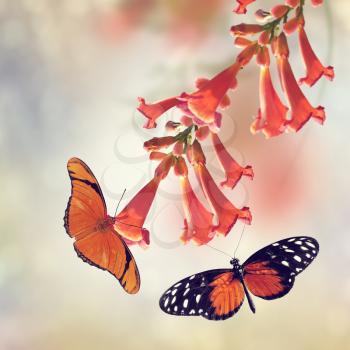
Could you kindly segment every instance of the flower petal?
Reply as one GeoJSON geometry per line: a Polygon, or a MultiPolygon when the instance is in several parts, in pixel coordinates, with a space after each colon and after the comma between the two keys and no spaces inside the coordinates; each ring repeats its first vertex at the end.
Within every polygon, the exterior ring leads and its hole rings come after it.
{"type": "Polygon", "coordinates": [[[318,58],[315,54],[310,44],[303,26],[299,26],[299,43],[304,63],[307,73],[306,77],[300,79],[298,83],[304,83],[311,87],[320,79],[323,75],[330,80],[333,80],[334,76],[334,70],[332,66],[324,67],[318,58]]]}
{"type": "Polygon", "coordinates": [[[148,213],[155,197],[161,178],[155,177],[138,192],[134,197],[120,213],[116,216],[114,226],[115,230],[124,238],[131,241],[136,242],[141,241],[145,239],[145,233],[143,227],[145,221],[148,213]]]}
{"type": "Polygon", "coordinates": [[[256,34],[264,30],[264,26],[259,24],[253,24],[239,23],[241,24],[231,26],[231,27],[230,31],[231,35],[235,36],[239,35],[240,36],[251,35],[256,34]]]}
{"type": "Polygon", "coordinates": [[[115,218],[114,229],[127,241],[139,242],[142,246],[143,243],[149,244],[149,232],[143,226],[154,199],[160,183],[168,174],[174,162],[174,158],[171,153],[161,161],[161,162],[156,169],[154,178],[139,191],[119,214],[115,218]]]}
{"type": "Polygon", "coordinates": [[[254,134],[259,131],[263,132],[266,138],[276,136],[284,132],[285,129],[288,122],[287,115],[288,108],[283,105],[272,84],[269,66],[260,66],[260,107],[258,115],[256,119],[251,126],[251,132],[254,134]]]}
{"type": "Polygon", "coordinates": [[[168,110],[176,106],[180,102],[177,97],[174,97],[163,100],[152,104],[148,104],[146,103],[144,98],[139,97],[140,106],[137,108],[139,112],[141,112],[148,120],[144,126],[144,128],[155,128],[157,124],[156,125],[156,120],[163,114],[168,110]]]}
{"type": "Polygon", "coordinates": [[[325,114],[324,109],[321,105],[316,108],[312,107],[311,105],[304,95],[297,83],[288,60],[288,59],[283,57],[277,59],[278,67],[280,75],[288,103],[291,110],[291,119],[288,124],[288,128],[294,131],[300,130],[307,121],[311,118],[313,118],[317,121],[322,124],[325,120],[325,114]]]}
{"type": "Polygon", "coordinates": [[[212,225],[213,214],[209,212],[199,200],[193,190],[187,176],[180,176],[180,185],[182,192],[182,201],[185,215],[186,219],[184,221],[184,229],[180,239],[185,243],[191,240],[193,240],[196,244],[200,245],[208,243],[212,239],[214,235],[213,231],[213,223],[212,225]]]}
{"type": "Polygon", "coordinates": [[[285,34],[282,32],[276,41],[274,50],[277,60],[278,70],[283,90],[285,93],[291,112],[291,119],[288,124],[288,128],[294,131],[300,130],[305,123],[312,117],[322,125],[325,119],[325,115],[324,108],[320,106],[316,108],[312,107],[301,90],[292,71],[288,58],[289,53],[288,46],[285,34]]]}
{"type": "Polygon", "coordinates": [[[144,149],[146,149],[148,151],[159,150],[163,148],[167,148],[168,147],[176,142],[176,138],[173,136],[167,136],[163,137],[155,137],[145,142],[144,143],[144,149]]]}
{"type": "Polygon", "coordinates": [[[215,121],[215,115],[217,108],[218,110],[219,105],[229,89],[233,86],[236,79],[236,75],[240,68],[239,64],[235,63],[220,73],[210,80],[205,84],[198,90],[189,96],[188,103],[188,107],[191,112],[199,119],[206,123],[210,123],[215,121]]]}
{"type": "Polygon", "coordinates": [[[226,175],[226,180],[220,183],[224,186],[231,188],[234,188],[243,175],[253,179],[254,175],[253,171],[251,166],[241,167],[229,153],[224,146],[221,141],[217,134],[211,133],[211,137],[212,141],[217,157],[222,168],[226,175]]]}
{"type": "Polygon", "coordinates": [[[206,198],[210,204],[213,210],[216,214],[218,220],[218,224],[215,228],[215,232],[225,235],[229,233],[235,223],[239,219],[243,220],[249,224],[250,224],[251,220],[251,214],[248,208],[237,209],[226,197],[218,187],[204,164],[200,163],[196,163],[198,164],[193,164],[196,175],[199,182],[204,193],[206,198]]]}

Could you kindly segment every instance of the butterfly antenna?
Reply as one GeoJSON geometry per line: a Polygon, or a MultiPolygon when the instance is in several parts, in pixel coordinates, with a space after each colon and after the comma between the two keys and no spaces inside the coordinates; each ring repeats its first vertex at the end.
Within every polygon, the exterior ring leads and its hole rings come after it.
{"type": "Polygon", "coordinates": [[[240,245],[243,235],[245,231],[246,224],[245,222],[240,236],[240,237],[234,252],[234,258],[236,257],[236,253],[240,245]]]}
{"type": "Polygon", "coordinates": [[[141,229],[142,229],[144,228],[136,225],[135,225],[123,222],[117,219],[115,219],[115,221],[121,223],[121,224],[129,226],[134,227],[141,229]]]}
{"type": "MultiPolygon", "coordinates": [[[[115,221],[116,221],[124,225],[125,225],[138,228],[142,229],[144,228],[136,225],[135,225],[127,223],[125,223],[119,220],[115,219],[115,221]]],[[[114,214],[115,218],[118,211],[118,209],[122,199],[126,192],[126,190],[125,188],[121,196],[116,209],[115,212],[115,216],[114,214]]]]}
{"type": "Polygon", "coordinates": [[[125,195],[126,191],[126,190],[125,188],[120,198],[116,208],[114,216],[116,216],[118,209],[124,195],[125,195]]]}
{"type": "Polygon", "coordinates": [[[207,244],[206,246],[212,249],[222,253],[223,254],[229,256],[231,258],[233,257],[229,254],[216,248],[212,246],[207,244]]]}

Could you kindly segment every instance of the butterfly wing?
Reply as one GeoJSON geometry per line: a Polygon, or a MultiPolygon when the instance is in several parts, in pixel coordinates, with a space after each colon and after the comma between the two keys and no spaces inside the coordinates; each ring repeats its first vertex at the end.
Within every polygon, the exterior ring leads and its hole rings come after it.
{"type": "Polygon", "coordinates": [[[202,316],[211,320],[223,320],[229,318],[238,311],[244,300],[244,292],[243,287],[239,279],[234,274],[233,269],[215,269],[196,274],[186,278],[178,282],[168,289],[162,296],[159,303],[161,309],[166,313],[179,316],[202,316]]]}
{"type": "Polygon", "coordinates": [[[126,292],[130,294],[134,294],[138,292],[140,287],[140,278],[136,262],[128,248],[121,238],[112,230],[102,232],[97,231],[82,239],[78,239],[74,244],[74,247],[79,257],[84,261],[103,270],[106,270],[116,277],[126,292]]]}
{"type": "Polygon", "coordinates": [[[249,258],[243,265],[243,272],[245,284],[254,295],[264,299],[270,300],[282,297],[290,291],[294,284],[295,276],[304,270],[314,259],[317,255],[319,250],[319,245],[317,241],[311,237],[301,236],[288,238],[274,243],[258,251],[249,258]]]}
{"type": "Polygon", "coordinates": [[[140,278],[136,263],[130,251],[123,240],[114,230],[111,220],[108,216],[106,206],[102,192],[98,183],[92,172],[84,162],[77,158],[73,158],[68,161],[67,167],[71,181],[72,190],[65,214],[64,221],[64,226],[68,234],[75,239],[74,247],[79,257],[90,264],[104,270],[108,271],[117,278],[127,293],[134,294],[139,290],[140,284],[140,278]]]}
{"type": "Polygon", "coordinates": [[[64,219],[64,227],[69,235],[77,239],[81,239],[95,231],[96,223],[103,220],[107,217],[107,210],[103,195],[99,185],[95,177],[90,169],[84,162],[77,158],[71,158],[68,162],[67,167],[71,182],[71,195],[69,199],[64,219]]]}

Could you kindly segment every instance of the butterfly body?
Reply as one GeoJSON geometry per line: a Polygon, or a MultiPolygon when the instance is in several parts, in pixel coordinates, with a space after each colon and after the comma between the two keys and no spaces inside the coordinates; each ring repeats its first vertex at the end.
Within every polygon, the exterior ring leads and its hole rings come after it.
{"type": "Polygon", "coordinates": [[[210,320],[225,320],[238,312],[246,296],[251,310],[255,313],[255,307],[250,294],[268,300],[272,300],[282,297],[290,291],[294,284],[295,276],[301,272],[311,263],[318,253],[319,247],[317,241],[310,237],[302,236],[289,238],[274,243],[256,252],[241,265],[238,259],[233,258],[230,262],[233,268],[227,269],[218,269],[206,271],[188,277],[176,283],[165,292],[160,299],[160,308],[166,313],[179,316],[201,316],[210,320]]]}
{"type": "Polygon", "coordinates": [[[239,259],[235,258],[230,259],[230,263],[232,266],[233,273],[240,281],[243,287],[243,289],[247,298],[249,306],[252,312],[255,313],[256,309],[254,303],[246,286],[244,280],[244,274],[243,276],[244,271],[243,266],[240,264],[239,259]]]}
{"type": "Polygon", "coordinates": [[[111,231],[109,230],[114,230],[114,227],[113,227],[115,220],[110,216],[106,216],[108,217],[102,218],[97,220],[95,229],[101,232],[101,233],[111,231]]]}
{"type": "Polygon", "coordinates": [[[138,292],[140,285],[140,277],[136,263],[122,236],[114,229],[115,218],[108,215],[104,198],[100,187],[94,175],[87,165],[81,160],[77,158],[71,158],[68,162],[67,167],[71,182],[71,193],[65,213],[64,220],[64,226],[69,236],[75,239],[74,244],[74,248],[80,258],[91,265],[107,271],[117,278],[121,285],[127,293],[133,294],[138,292]]]}

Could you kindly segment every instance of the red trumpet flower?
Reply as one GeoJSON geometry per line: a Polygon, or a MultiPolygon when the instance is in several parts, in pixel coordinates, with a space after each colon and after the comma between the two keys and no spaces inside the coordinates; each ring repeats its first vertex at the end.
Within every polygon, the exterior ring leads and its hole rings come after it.
{"type": "Polygon", "coordinates": [[[320,123],[323,124],[325,117],[324,108],[320,106],[316,108],[312,107],[308,100],[306,98],[298,85],[298,84],[293,73],[288,59],[289,53],[287,41],[284,33],[281,33],[278,38],[274,46],[274,50],[277,60],[278,68],[282,86],[288,101],[291,112],[291,119],[288,124],[288,126],[291,130],[296,131],[300,130],[305,123],[311,118],[313,118],[320,123]]]}
{"type": "Polygon", "coordinates": [[[243,175],[253,179],[254,175],[253,171],[251,166],[241,167],[235,160],[228,152],[222,143],[220,139],[217,134],[211,132],[211,137],[214,148],[218,159],[226,175],[226,180],[220,183],[224,186],[231,188],[234,188],[243,175]]]}
{"type": "Polygon", "coordinates": [[[182,191],[182,201],[185,215],[183,232],[180,238],[182,242],[186,243],[192,239],[196,244],[201,245],[208,243],[215,236],[213,222],[213,214],[208,211],[200,201],[194,192],[189,181],[187,167],[185,162],[182,157],[181,160],[175,167],[175,173],[179,175],[181,191],[182,191]]]}
{"type": "Polygon", "coordinates": [[[224,104],[225,108],[228,102],[226,95],[229,89],[233,89],[236,85],[236,75],[242,65],[242,62],[235,62],[234,64],[218,74],[210,80],[199,80],[199,87],[193,94],[186,94],[184,93],[179,96],[169,98],[153,104],[147,104],[143,98],[139,98],[140,104],[138,109],[148,120],[144,127],[147,128],[152,128],[156,127],[156,120],[164,113],[173,107],[177,107],[187,115],[194,118],[198,123],[210,125],[214,125],[220,124],[221,116],[216,110],[224,104]]]}
{"type": "Polygon", "coordinates": [[[251,221],[251,215],[249,208],[245,207],[239,210],[228,200],[218,187],[205,165],[205,157],[198,141],[195,141],[193,145],[189,149],[188,155],[193,166],[198,180],[205,196],[216,215],[218,222],[217,226],[215,226],[215,231],[226,236],[238,219],[243,220],[249,224],[251,221]]]}
{"type": "Polygon", "coordinates": [[[150,243],[149,236],[149,231],[143,228],[144,223],[155,197],[159,184],[167,175],[173,164],[173,155],[169,155],[164,158],[158,166],[155,172],[154,178],[140,190],[120,213],[115,218],[114,228],[118,233],[122,235],[127,244],[134,244],[147,245],[150,243]]]}
{"type": "Polygon", "coordinates": [[[155,150],[159,150],[163,148],[166,148],[173,144],[177,141],[175,137],[171,136],[167,136],[163,137],[155,137],[145,142],[144,143],[144,148],[148,151],[155,150]]]}
{"type": "Polygon", "coordinates": [[[149,104],[146,103],[144,98],[139,97],[140,106],[137,108],[148,120],[144,126],[144,128],[154,128],[157,126],[156,121],[160,116],[170,109],[174,107],[179,103],[179,99],[176,97],[169,98],[158,102],[157,103],[149,104]]]}
{"type": "Polygon", "coordinates": [[[306,77],[300,79],[299,82],[300,84],[304,83],[311,87],[320,79],[323,75],[330,80],[333,80],[334,76],[334,70],[332,66],[325,67],[322,65],[318,58],[313,51],[306,34],[303,26],[299,25],[299,43],[304,63],[307,73],[306,77]]]}
{"type": "Polygon", "coordinates": [[[284,106],[274,88],[272,83],[269,66],[270,62],[268,50],[265,46],[260,50],[261,54],[257,56],[260,67],[260,108],[256,119],[251,126],[251,132],[254,134],[261,130],[267,139],[269,138],[283,133],[288,122],[287,115],[288,108],[284,106]]]}
{"type": "Polygon", "coordinates": [[[230,31],[233,36],[237,36],[238,35],[242,36],[256,34],[263,31],[264,29],[264,27],[262,25],[258,24],[250,24],[240,23],[242,24],[235,25],[231,27],[230,31]]]}
{"type": "Polygon", "coordinates": [[[188,97],[188,108],[197,118],[207,124],[215,122],[217,110],[225,97],[228,91],[236,86],[236,76],[240,68],[239,64],[236,62],[218,74],[213,78],[203,83],[199,89],[188,97]]]}

